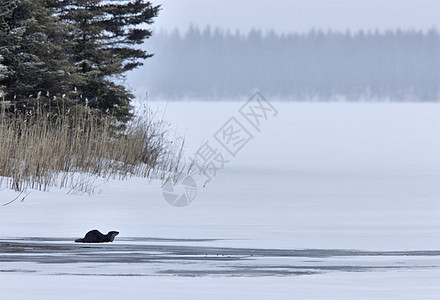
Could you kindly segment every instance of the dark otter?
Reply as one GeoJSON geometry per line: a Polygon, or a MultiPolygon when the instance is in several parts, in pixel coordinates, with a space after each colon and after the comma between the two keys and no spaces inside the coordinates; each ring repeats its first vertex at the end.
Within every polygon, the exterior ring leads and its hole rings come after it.
{"type": "Polygon", "coordinates": [[[99,231],[95,229],[90,231],[86,234],[84,238],[75,240],[75,242],[88,243],[98,243],[113,242],[114,238],[120,233],[116,231],[111,231],[109,232],[105,235],[103,234],[99,231]]]}

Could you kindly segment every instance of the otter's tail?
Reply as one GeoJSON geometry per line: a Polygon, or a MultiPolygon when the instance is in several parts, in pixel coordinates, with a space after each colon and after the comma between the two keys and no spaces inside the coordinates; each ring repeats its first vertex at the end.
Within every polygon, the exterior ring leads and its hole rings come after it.
{"type": "Polygon", "coordinates": [[[74,241],[77,243],[84,242],[84,239],[78,239],[74,241]]]}

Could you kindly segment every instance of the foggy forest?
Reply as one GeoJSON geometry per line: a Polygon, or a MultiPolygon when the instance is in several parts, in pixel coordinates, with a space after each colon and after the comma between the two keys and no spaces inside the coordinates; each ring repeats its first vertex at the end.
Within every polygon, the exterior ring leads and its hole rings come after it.
{"type": "Polygon", "coordinates": [[[343,32],[312,30],[304,34],[295,33],[283,34],[253,30],[246,34],[215,29],[191,26],[184,34],[178,30],[154,32],[148,43],[148,51],[156,54],[142,69],[134,71],[129,77],[130,82],[137,91],[147,92],[148,96],[168,99],[199,98],[206,100],[215,99],[227,99],[247,95],[258,88],[262,93],[273,98],[302,101],[312,100],[325,101],[339,100],[354,101],[439,101],[440,63],[440,33],[434,29],[427,31],[408,30],[343,32]]]}

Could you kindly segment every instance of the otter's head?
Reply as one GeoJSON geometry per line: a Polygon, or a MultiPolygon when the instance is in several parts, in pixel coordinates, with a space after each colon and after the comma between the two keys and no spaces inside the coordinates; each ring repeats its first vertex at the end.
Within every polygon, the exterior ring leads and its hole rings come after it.
{"type": "Polygon", "coordinates": [[[113,242],[114,238],[120,233],[116,231],[111,231],[109,232],[108,232],[107,236],[109,237],[109,241],[112,242],[113,242]]]}

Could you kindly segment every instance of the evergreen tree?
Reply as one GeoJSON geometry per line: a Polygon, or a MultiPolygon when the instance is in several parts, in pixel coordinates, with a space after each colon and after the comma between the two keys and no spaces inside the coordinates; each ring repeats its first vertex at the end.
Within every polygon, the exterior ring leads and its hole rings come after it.
{"type": "MultiPolygon", "coordinates": [[[[7,72],[7,68],[6,66],[2,64],[3,60],[3,57],[4,56],[0,55],[0,80],[3,80],[6,76],[7,72]]],[[[1,85],[0,86],[0,91],[1,97],[3,97],[5,88],[5,86],[1,85]]]]}
{"type": "Polygon", "coordinates": [[[79,101],[103,112],[113,114],[119,121],[126,122],[130,117],[130,101],[134,96],[120,83],[124,78],[124,73],[141,65],[141,60],[152,56],[143,50],[134,48],[151,35],[151,31],[145,28],[157,14],[160,7],[141,0],[123,1],[76,0],[0,0],[0,88],[4,87],[8,100],[14,99],[15,104],[23,103],[31,95],[45,95],[47,90],[53,95],[66,95],[66,100],[79,101]]]}
{"type": "Polygon", "coordinates": [[[112,114],[121,121],[126,121],[130,116],[130,101],[134,96],[122,85],[115,81],[124,79],[124,73],[142,65],[141,59],[145,59],[151,56],[143,50],[132,48],[136,45],[140,44],[151,35],[151,30],[145,29],[143,25],[151,24],[159,11],[159,6],[154,6],[149,2],[145,2],[141,0],[129,1],[118,1],[113,2],[98,0],[67,0],[65,1],[52,1],[52,7],[56,8],[62,20],[66,23],[75,27],[75,33],[70,36],[73,46],[70,50],[72,55],[71,59],[77,75],[82,78],[82,83],[77,85],[78,90],[84,97],[89,99],[89,105],[112,114]]]}
{"type": "Polygon", "coordinates": [[[68,42],[67,38],[71,30],[67,24],[63,24],[54,14],[54,10],[47,7],[45,0],[0,0],[2,8],[0,14],[0,54],[3,59],[2,64],[6,67],[0,80],[0,85],[4,85],[8,98],[14,98],[18,103],[32,94],[36,94],[40,91],[49,91],[53,93],[64,93],[69,90],[73,84],[72,68],[69,59],[64,50],[68,42]]]}
{"type": "MultiPolygon", "coordinates": [[[[1,37],[3,32],[6,30],[7,26],[7,21],[12,15],[13,10],[16,8],[18,0],[0,0],[0,5],[2,9],[0,11],[0,39],[1,37]]],[[[8,70],[7,66],[3,65],[4,58],[0,53],[0,81],[4,80],[6,78],[8,70]]],[[[0,92],[2,97],[4,96],[5,86],[0,84],[0,92]]],[[[0,45],[0,51],[2,48],[0,45]]],[[[1,46],[4,43],[0,44],[1,46]]]]}

